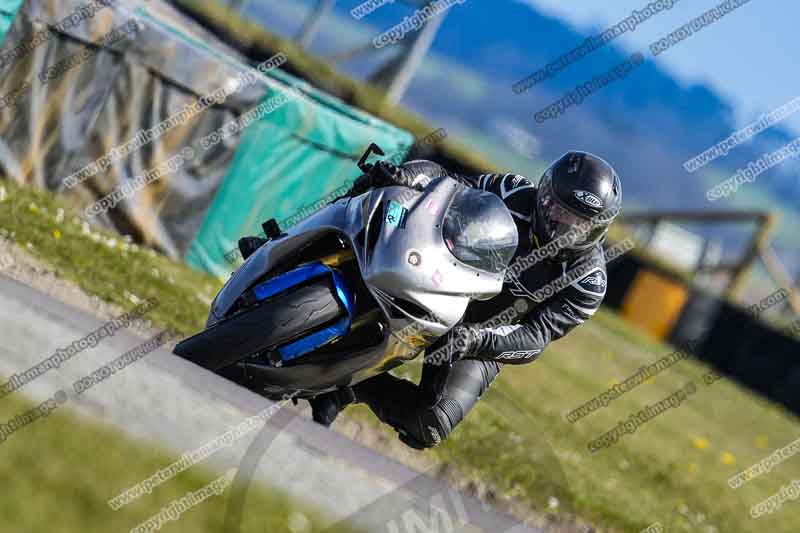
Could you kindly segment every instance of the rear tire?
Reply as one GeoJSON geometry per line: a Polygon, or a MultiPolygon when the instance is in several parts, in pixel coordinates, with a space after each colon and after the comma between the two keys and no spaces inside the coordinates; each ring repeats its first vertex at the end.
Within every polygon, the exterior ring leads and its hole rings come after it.
{"type": "Polygon", "coordinates": [[[202,332],[183,341],[176,346],[174,353],[212,371],[231,365],[246,357],[287,342],[311,330],[329,323],[344,314],[328,279],[321,279],[280,296],[218,323],[202,332]]]}

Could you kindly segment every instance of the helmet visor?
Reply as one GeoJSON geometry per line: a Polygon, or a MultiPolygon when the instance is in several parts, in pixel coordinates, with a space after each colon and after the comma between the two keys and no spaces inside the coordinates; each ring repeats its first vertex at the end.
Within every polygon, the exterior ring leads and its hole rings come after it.
{"type": "Polygon", "coordinates": [[[566,249],[581,249],[589,247],[601,239],[607,230],[609,223],[608,217],[603,214],[591,218],[578,214],[562,205],[553,192],[550,173],[545,173],[538,188],[537,209],[541,222],[542,237],[549,243],[559,238],[563,242],[566,249]]]}

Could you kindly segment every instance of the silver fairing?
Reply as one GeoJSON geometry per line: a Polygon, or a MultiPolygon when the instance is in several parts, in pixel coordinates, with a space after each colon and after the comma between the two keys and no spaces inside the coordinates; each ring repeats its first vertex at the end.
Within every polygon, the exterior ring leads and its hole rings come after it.
{"type": "MultiPolygon", "coordinates": [[[[446,212],[456,192],[465,187],[454,180],[445,178],[434,182],[423,192],[396,186],[377,189],[353,198],[340,200],[320,210],[286,231],[286,235],[263,245],[232,275],[213,302],[208,327],[223,318],[241,294],[259,280],[294,250],[332,231],[338,232],[350,240],[365,284],[381,307],[391,330],[391,336],[406,346],[402,349],[391,342],[385,348],[392,358],[409,358],[419,352],[420,344],[428,344],[445,333],[462,319],[467,306],[472,299],[489,299],[498,294],[503,286],[503,273],[490,273],[462,263],[450,252],[442,236],[442,227],[446,212]],[[380,224],[380,231],[370,251],[365,235],[369,235],[371,226],[380,224]],[[396,298],[413,303],[416,314],[408,313],[395,303],[396,298]],[[410,346],[414,348],[413,353],[400,354],[410,346]],[[392,218],[389,212],[389,205],[393,205],[392,218]],[[356,238],[363,229],[362,239],[356,238]]],[[[496,196],[481,192],[491,197],[499,214],[500,226],[507,225],[504,229],[516,233],[514,222],[501,200],[496,196]]]]}

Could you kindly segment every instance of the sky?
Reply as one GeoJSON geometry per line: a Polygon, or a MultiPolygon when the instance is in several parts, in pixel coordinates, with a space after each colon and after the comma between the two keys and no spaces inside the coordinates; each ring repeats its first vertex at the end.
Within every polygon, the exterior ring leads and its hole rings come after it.
{"type": "MultiPolygon", "coordinates": [[[[800,71],[796,60],[797,22],[800,18],[800,3],[795,0],[752,0],[656,59],[679,81],[686,83],[709,83],[735,106],[740,124],[757,118],[760,113],[769,111],[800,95],[800,71]]],[[[642,10],[651,0],[616,0],[605,2],[588,2],[584,0],[500,0],[519,2],[566,21],[580,31],[592,33],[622,21],[635,9],[642,10]]],[[[614,41],[616,45],[634,51],[644,49],[651,43],[719,4],[720,0],[680,0],[669,10],[660,13],[614,41]]],[[[800,132],[800,117],[795,116],[785,122],[794,130],[800,132]]]]}

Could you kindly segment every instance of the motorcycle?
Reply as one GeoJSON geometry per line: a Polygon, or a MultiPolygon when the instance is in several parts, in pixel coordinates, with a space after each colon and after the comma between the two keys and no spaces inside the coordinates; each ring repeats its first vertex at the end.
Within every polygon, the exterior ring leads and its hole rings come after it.
{"type": "MultiPolygon", "coordinates": [[[[422,192],[399,186],[378,187],[357,196],[338,199],[283,232],[273,218],[262,225],[269,240],[249,256],[232,275],[212,302],[205,330],[178,343],[173,353],[274,400],[288,395],[307,399],[343,386],[350,386],[413,360],[460,322],[470,301],[491,299],[501,291],[506,269],[517,247],[517,231],[511,215],[499,196],[467,187],[448,177],[434,179],[422,192]]],[[[357,164],[366,175],[376,167],[366,162],[372,153],[385,155],[373,142],[357,164]]]]}

